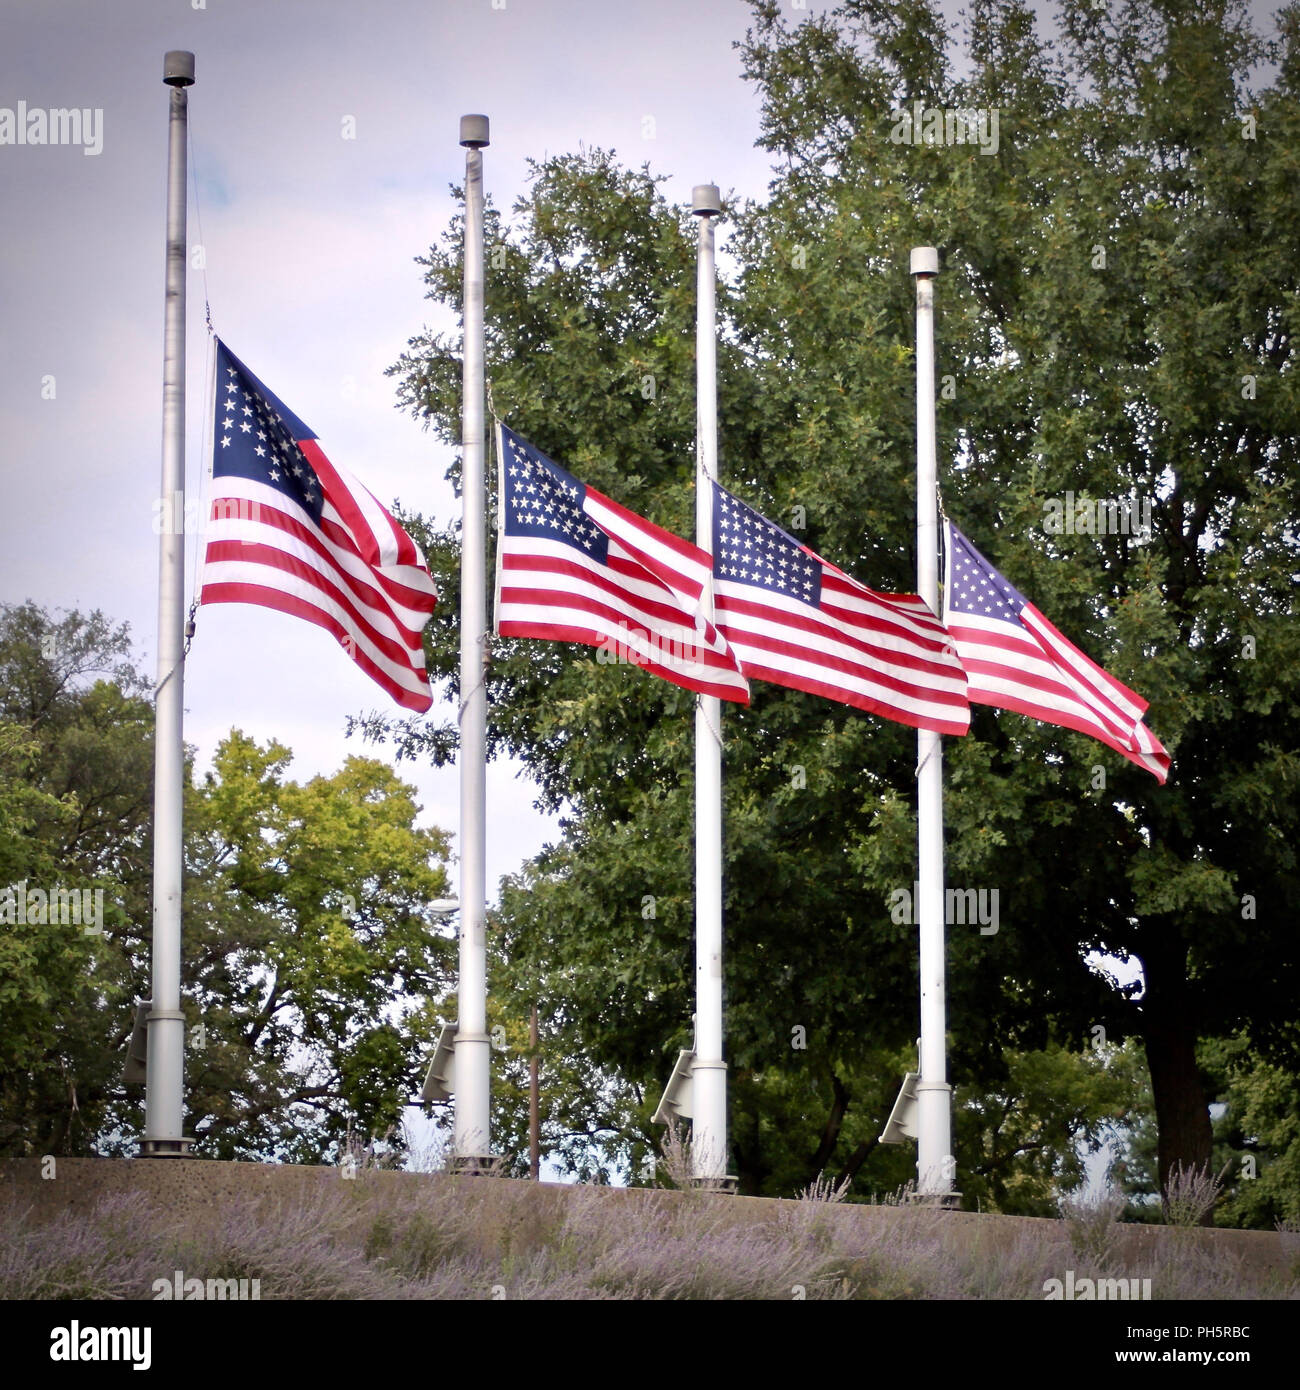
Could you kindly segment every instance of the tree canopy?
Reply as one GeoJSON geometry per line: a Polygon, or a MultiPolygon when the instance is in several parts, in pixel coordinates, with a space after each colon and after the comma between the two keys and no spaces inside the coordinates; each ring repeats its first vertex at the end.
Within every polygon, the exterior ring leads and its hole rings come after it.
{"type": "MultiPolygon", "coordinates": [[[[915,436],[910,248],[936,245],[940,476],[947,514],[1064,633],[1151,702],[1148,722],[1175,758],[1166,787],[1090,739],[1019,715],[977,708],[969,737],[945,741],[947,881],[1000,891],[998,934],[954,928],[947,948],[952,1070],[959,1097],[1004,1094],[1021,1057],[1106,1036],[1140,1038],[1151,1071],[1163,1180],[1173,1164],[1211,1161],[1213,1079],[1197,1061],[1197,1041],[1249,1029],[1252,1046],[1278,1066],[1295,1061],[1299,953],[1285,913],[1297,885],[1296,488],[1297,136],[1300,20],[1293,4],[1263,36],[1236,3],[1144,0],[1114,11],[1068,0],[1043,19],[1022,4],[972,4],[958,39],[925,1],[855,0],[792,25],[772,0],[759,0],[740,53],[759,100],[774,180],[762,201],[727,200],[725,247],[735,266],[719,288],[720,477],[727,486],[866,584],[912,588],[915,436]],[[1054,533],[1045,519],[1070,496],[1147,504],[1152,534],[1054,533]],[[898,139],[902,108],[996,112],[998,147],[898,139]],[[1120,988],[1093,964],[1102,956],[1140,964],[1141,980],[1120,988]]],[[[890,920],[889,894],[915,877],[912,731],[797,692],[756,683],[751,706],[725,713],[725,965],[734,1165],[746,1190],[775,1190],[826,1166],[885,1178],[898,1170],[873,1144],[916,1032],[914,933],[890,920]]],[[[691,697],[636,670],[598,664],[589,649],[539,642],[498,642],[490,678],[490,739],[523,760],[565,834],[502,890],[498,998],[540,1003],[549,1040],[615,1084],[609,1131],[629,1158],[648,1142],[645,1120],[691,1025],[691,697]]],[[[665,203],[656,177],[598,149],[542,160],[509,215],[489,208],[488,365],[496,410],[583,481],[678,534],[692,534],[694,228],[688,211],[665,203]]],[[[415,340],[396,368],[402,401],[450,444],[460,438],[459,342],[433,333],[415,340]]],[[[424,261],[430,298],[460,307],[459,220],[424,261]]],[[[448,732],[409,721],[370,729],[412,756],[450,757],[448,732]]],[[[454,606],[432,628],[432,670],[455,691],[454,606]]],[[[410,516],[454,597],[457,538],[410,516]]],[[[978,1156],[958,1152],[958,1186],[978,1156]]]]}
{"type": "MultiPolygon", "coordinates": [[[[186,790],[182,982],[187,1024],[186,1127],[200,1156],[318,1160],[336,1157],[352,1131],[366,1138],[398,1131],[451,980],[454,950],[430,904],[446,894],[447,839],[440,830],[419,828],[414,793],[384,762],[352,755],[337,772],[299,783],[286,776],[292,750],[276,741],[264,747],[235,729],[218,745],[211,770],[186,790]]],[[[153,709],[148,686],[131,664],[129,634],[97,613],[52,616],[29,603],[0,610],[0,885],[102,890],[104,912],[97,933],[55,916],[0,925],[0,1153],[128,1153],[142,1129],[142,1096],[123,1087],[123,1065],[137,1000],[148,998],[149,976],[153,709]]]]}

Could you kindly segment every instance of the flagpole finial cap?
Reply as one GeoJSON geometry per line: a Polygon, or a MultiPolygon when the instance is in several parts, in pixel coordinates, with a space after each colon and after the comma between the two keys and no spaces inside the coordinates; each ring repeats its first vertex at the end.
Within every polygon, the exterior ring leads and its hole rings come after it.
{"type": "Polygon", "coordinates": [[[718,186],[712,184],[694,186],[692,196],[692,211],[695,215],[706,216],[721,215],[722,207],[718,186]]]}
{"type": "Polygon", "coordinates": [[[195,57],[192,51],[174,50],[165,53],[163,82],[169,86],[185,88],[195,83],[195,57]]]}
{"type": "Polygon", "coordinates": [[[910,274],[915,275],[935,276],[939,271],[939,264],[937,248],[931,247],[916,247],[911,250],[910,259],[910,274]]]}
{"type": "Polygon", "coordinates": [[[482,114],[465,114],[460,119],[460,128],[459,143],[463,146],[476,149],[488,146],[490,142],[489,135],[489,118],[482,114]]]}

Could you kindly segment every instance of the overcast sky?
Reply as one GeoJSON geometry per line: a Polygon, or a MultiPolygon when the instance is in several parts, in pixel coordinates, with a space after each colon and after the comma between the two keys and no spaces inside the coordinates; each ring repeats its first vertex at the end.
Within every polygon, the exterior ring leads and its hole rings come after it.
{"type": "MultiPolygon", "coordinates": [[[[693,184],[708,181],[758,196],[769,178],[766,156],[755,148],[759,108],[731,43],[743,36],[751,11],[739,0],[371,0],[363,5],[325,0],[5,0],[0,107],[102,109],[102,149],[0,145],[4,253],[0,263],[0,432],[7,536],[0,561],[0,599],[103,612],[130,623],[140,661],[153,674],[158,544],[153,528],[159,477],[164,205],[168,91],[161,80],[164,51],[179,47],[196,53],[197,81],[188,99],[198,199],[190,201],[190,246],[203,245],[214,326],[237,354],[317,433],[328,455],[357,474],[377,496],[447,520],[458,513],[445,473],[450,457],[395,405],[394,381],[383,374],[416,332],[434,320],[414,258],[438,238],[454,212],[449,187],[464,178],[459,115],[482,110],[493,122],[484,175],[488,195],[504,208],[525,188],[526,160],[597,144],[668,176],[667,195],[686,202],[693,184]]],[[[319,628],[250,606],[202,609],[186,675],[186,732],[203,768],[230,727],[292,746],[298,778],[334,770],[348,752],[377,752],[342,735],[347,715],[384,706],[386,698],[319,628]]],[[[556,832],[532,807],[533,790],[510,765],[490,771],[489,891],[556,832]]],[[[192,499],[208,464],[204,275],[189,273],[188,491],[192,499]]],[[[418,787],[426,821],[456,831],[457,775],[406,764],[399,771],[418,787]]]]}

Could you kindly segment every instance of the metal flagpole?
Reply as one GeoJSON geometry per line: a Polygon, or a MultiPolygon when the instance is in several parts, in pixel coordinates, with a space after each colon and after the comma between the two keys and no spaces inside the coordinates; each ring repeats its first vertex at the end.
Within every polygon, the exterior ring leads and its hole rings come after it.
{"type": "MultiPolygon", "coordinates": [[[[941,1205],[955,1205],[955,1161],[951,1153],[951,1090],[946,1077],[945,1030],[945,939],[943,853],[942,746],[940,734],[918,730],[918,901],[921,1013],[919,1077],[916,1087],[918,1138],[918,1196],[941,1205]]],[[[930,246],[912,249],[910,266],[916,285],[917,516],[917,591],[934,613],[939,614],[937,471],[935,429],[933,284],[938,271],[938,251],[930,246]]]]}
{"type": "Polygon", "coordinates": [[[184,1156],[191,1142],[183,1136],[184,1017],[180,1004],[183,844],[182,825],[184,766],[183,740],[185,407],[187,226],[187,88],[194,83],[194,54],[182,50],[165,54],[164,81],[170,88],[166,245],[161,493],[166,521],[160,537],[157,680],[155,722],[154,835],[152,926],[152,1003],[147,1016],[145,1133],[139,1149],[143,1156],[184,1156]]]}
{"type": "MultiPolygon", "coordinates": [[[[701,693],[696,697],[695,754],[696,782],[696,1032],[692,1070],[693,1102],[692,1179],[701,1185],[726,1186],[727,1134],[726,1066],[723,1057],[722,978],[722,889],[721,700],[701,693]]],[[[696,500],[697,546],[712,554],[712,483],[717,470],[715,217],[721,214],[720,190],[712,184],[693,189],[693,212],[699,219],[697,278],[697,441],[696,500]]],[[[704,614],[712,622],[713,603],[711,585],[704,595],[704,614]]]]}
{"type": "Polygon", "coordinates": [[[469,114],[460,119],[460,144],[466,147],[464,258],[463,431],[460,644],[460,865],[459,1014],[454,1046],[454,1150],[456,1166],[471,1172],[487,1165],[490,1153],[490,1046],[486,1018],[486,820],[485,797],[486,767],[486,510],[485,497],[483,148],[489,144],[489,120],[484,114],[469,114]]]}

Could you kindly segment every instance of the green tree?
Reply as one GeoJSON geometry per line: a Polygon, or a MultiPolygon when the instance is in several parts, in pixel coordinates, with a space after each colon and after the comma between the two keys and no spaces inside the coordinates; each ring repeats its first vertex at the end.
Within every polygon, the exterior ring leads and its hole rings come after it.
{"type": "Polygon", "coordinates": [[[1056,1046],[1008,1056],[1008,1080],[1001,1092],[960,1097],[956,1115],[957,1147],[968,1158],[962,1196],[982,1210],[1055,1217],[1059,1193],[1085,1183],[1088,1158],[1124,1139],[1149,1111],[1150,1101],[1143,1060],[1133,1048],[1110,1045],[1077,1053],[1056,1046]]]}
{"type": "MultiPolygon", "coordinates": [[[[187,1018],[186,1123],[200,1153],[224,1157],[333,1158],[350,1130],[378,1136],[399,1125],[448,986],[453,951],[428,905],[446,892],[446,837],[418,826],[414,791],[381,762],[351,756],[336,773],[299,784],[284,776],[292,753],[277,742],[262,748],[235,730],[218,747],[212,772],[186,790],[182,987],[187,1018]]],[[[137,999],[148,998],[153,712],[147,684],[131,664],[129,634],[96,614],[53,618],[31,603],[0,610],[0,885],[104,889],[103,933],[87,935],[77,924],[0,922],[0,1153],[130,1152],[143,1120],[140,1092],[124,1090],[121,1072],[137,999]]]]}
{"type": "MultiPolygon", "coordinates": [[[[762,102],[762,141],[778,167],[766,201],[730,207],[728,246],[740,269],[720,291],[719,409],[722,481],[833,561],[881,589],[911,587],[914,492],[911,246],[939,246],[940,449],[946,509],[1015,584],[1097,661],[1151,699],[1149,721],[1176,759],[1165,788],[1089,738],[1019,716],[977,708],[970,738],[947,740],[946,818],[948,881],[1000,890],[999,934],[951,933],[948,974],[953,1081],[971,1094],[1005,1095],[1014,1056],[1082,1044],[1097,1026],[1144,1043],[1159,1126],[1159,1170],[1210,1163],[1213,1137],[1196,1042],[1243,1026],[1278,1066],[1295,1061],[1294,1006],[1300,959],[1284,910],[1297,889],[1296,476],[1292,466],[1300,425],[1291,336],[1297,295],[1300,20],[1288,5],[1267,51],[1236,3],[1142,0],[1113,13],[1066,0],[1053,45],[1023,4],[972,5],[960,53],[924,0],[855,0],[791,28],[774,0],[759,0],[741,55],[762,102]],[[1149,503],[1153,535],[1052,534],[1046,518],[1068,493],[1149,503]],[[999,148],[900,141],[898,108],[996,109],[999,148]],[[1141,963],[1142,982],[1119,989],[1088,963],[1100,953],[1141,963]],[[1249,69],[1270,55],[1272,86],[1248,90],[1249,69]]],[[[742,1078],[785,1070],[805,1078],[806,1162],[843,1151],[858,1079],[880,1049],[900,1054],[914,1035],[917,991],[914,933],[890,922],[887,897],[915,874],[914,739],[908,729],[761,683],[749,708],[725,714],[727,1019],[737,1169],[755,1191],[775,1165],[744,1136],[763,1134],[762,1098],[742,1078]],[[811,1041],[793,1069],[787,1040],[798,1025],[811,1041]]],[[[490,738],[525,761],[549,809],[565,808],[565,837],[502,896],[507,936],[534,967],[522,990],[562,1010],[596,1063],[647,1092],[690,1038],[691,700],[676,689],[563,644],[505,642],[493,653],[490,738]]],[[[654,178],[599,150],[545,161],[508,221],[490,210],[489,365],[496,405],[509,422],[589,483],[680,535],[692,530],[694,226],[661,198],[654,178]]],[[[426,335],[397,364],[403,401],[451,444],[459,438],[460,364],[453,339],[426,335]]],[[[431,298],[459,306],[459,222],[425,261],[431,298]]],[[[408,754],[448,758],[448,736],[409,722],[370,728],[408,754]]],[[[455,689],[453,628],[433,628],[432,669],[455,689]]],[[[455,534],[421,530],[452,592],[455,534]]]]}
{"type": "Polygon", "coordinates": [[[1300,1225],[1300,1083],[1294,1070],[1266,1061],[1254,1047],[1248,1034],[1242,1033],[1231,1038],[1206,1040],[1198,1054],[1223,1103],[1215,1128],[1214,1167],[1225,1188],[1216,1218],[1223,1225],[1270,1227],[1278,1223],[1289,1223],[1292,1230],[1300,1225]]]}
{"type": "MultiPolygon", "coordinates": [[[[1159,1127],[1161,1182],[1174,1162],[1208,1164],[1211,1132],[1195,1042],[1251,1016],[1284,1048],[1298,956],[1279,915],[1295,885],[1296,699],[1285,674],[1297,657],[1294,451],[1298,419],[1290,333],[1294,313],[1296,206],[1285,190],[1295,156],[1296,9],[1282,12],[1276,85],[1254,97],[1245,76],[1264,51],[1239,5],[1172,2],[1100,13],[1088,3],[1060,6],[1061,46],[1048,49],[1024,6],[972,8],[964,78],[953,72],[935,13],[923,5],[853,4],[789,33],[766,4],[745,51],[748,69],[764,91],[764,142],[788,164],[779,192],[741,231],[749,306],[776,292],[779,332],[754,319],[755,360],[764,401],[784,408],[797,494],[812,493],[826,473],[843,480],[842,505],[823,507],[815,541],[865,560],[850,497],[885,498],[866,536],[908,534],[906,393],[881,390],[906,307],[900,254],[909,244],[938,243],[944,255],[938,370],[955,388],[940,417],[948,509],[1041,609],[1152,700],[1151,722],[1175,753],[1177,774],[1163,789],[1084,739],[1012,716],[979,710],[971,739],[951,744],[948,860],[954,881],[1001,884],[1016,926],[992,950],[1041,1013],[1075,1031],[1079,1005],[1114,1032],[1138,1031],[1146,1048],[1159,1127]],[[1000,149],[893,143],[887,111],[914,99],[926,106],[999,109],[1000,149]],[[1047,534],[1044,503],[1068,493],[1150,501],[1154,538],[1047,534]],[[1141,960],[1145,992],[1096,1006],[1081,958],[1091,949],[1141,960]],[[782,253],[796,237],[812,249],[803,273],[782,253]],[[1106,769],[1108,795],[1090,792],[1090,767],[1106,769]],[[1035,858],[1051,867],[1028,877],[1017,867],[1035,858]],[[872,430],[868,447],[854,449],[854,428],[872,430]]],[[[877,821],[861,851],[870,864],[891,856],[877,821]]],[[[910,860],[910,835],[903,834],[895,864],[910,860]]]]}
{"type": "Polygon", "coordinates": [[[435,1028],[436,1007],[448,989],[454,949],[428,905],[446,894],[446,838],[441,831],[417,828],[414,792],[384,762],[349,756],[338,772],[299,784],[284,776],[292,753],[278,742],[262,747],[236,730],[219,744],[212,766],[191,798],[183,973],[190,1042],[187,1072],[187,1115],[200,1151],[215,1157],[268,1157],[308,1162],[336,1157],[350,1130],[378,1137],[398,1128],[435,1028]]]}
{"type": "Polygon", "coordinates": [[[132,954],[145,951],[147,938],[136,927],[149,903],[147,817],[150,802],[152,714],[143,682],[131,667],[129,635],[98,612],[53,619],[31,603],[0,608],[0,889],[103,893],[102,933],[50,912],[41,920],[0,924],[0,1153],[85,1153],[107,1122],[108,1095],[120,1081],[120,1050],[129,1032],[133,985],[132,954]]]}

